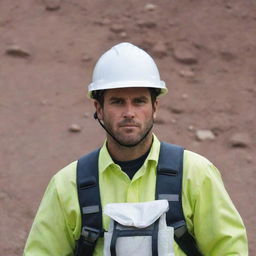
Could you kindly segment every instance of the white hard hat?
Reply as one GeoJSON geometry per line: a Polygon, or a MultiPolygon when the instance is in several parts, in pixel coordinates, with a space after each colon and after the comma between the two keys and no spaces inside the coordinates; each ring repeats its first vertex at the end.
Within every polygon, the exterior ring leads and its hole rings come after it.
{"type": "Polygon", "coordinates": [[[121,43],[116,45],[109,50],[101,56],[96,65],[93,72],[93,76],[92,83],[89,84],[88,89],[88,95],[91,99],[93,91],[101,90],[118,88],[137,87],[143,87],[156,88],[161,90],[159,94],[166,94],[168,91],[165,85],[165,82],[160,80],[160,77],[158,69],[152,57],[143,50],[132,44],[128,43],[121,43]]]}

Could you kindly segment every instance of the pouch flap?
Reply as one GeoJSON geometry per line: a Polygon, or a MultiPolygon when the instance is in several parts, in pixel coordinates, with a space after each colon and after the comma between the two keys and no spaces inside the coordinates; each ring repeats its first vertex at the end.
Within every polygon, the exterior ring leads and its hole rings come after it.
{"type": "Polygon", "coordinates": [[[157,200],[153,201],[140,203],[114,203],[105,205],[104,214],[105,214],[116,221],[122,225],[127,226],[131,226],[139,228],[144,228],[152,224],[163,214],[168,211],[169,205],[167,200],[157,200]]]}

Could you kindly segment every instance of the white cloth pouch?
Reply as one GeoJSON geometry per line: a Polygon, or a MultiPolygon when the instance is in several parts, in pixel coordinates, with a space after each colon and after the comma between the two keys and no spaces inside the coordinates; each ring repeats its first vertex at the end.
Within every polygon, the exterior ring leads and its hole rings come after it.
{"type": "Polygon", "coordinates": [[[119,203],[107,204],[104,210],[104,214],[108,215],[111,219],[110,224],[109,231],[104,233],[104,256],[130,256],[134,255],[147,256],[174,256],[173,243],[173,228],[166,225],[166,213],[169,209],[168,200],[157,200],[155,201],[140,203],[119,203]]]}

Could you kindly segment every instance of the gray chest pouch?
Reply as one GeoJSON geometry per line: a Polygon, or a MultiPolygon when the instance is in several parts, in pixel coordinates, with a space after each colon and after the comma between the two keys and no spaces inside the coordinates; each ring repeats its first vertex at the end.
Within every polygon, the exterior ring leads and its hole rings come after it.
{"type": "Polygon", "coordinates": [[[104,213],[109,216],[111,220],[110,223],[109,231],[104,234],[104,256],[129,256],[133,255],[148,256],[174,256],[173,247],[173,228],[166,226],[165,213],[168,209],[168,202],[164,200],[159,200],[155,201],[142,203],[132,203],[110,204],[106,205],[104,213]]]}

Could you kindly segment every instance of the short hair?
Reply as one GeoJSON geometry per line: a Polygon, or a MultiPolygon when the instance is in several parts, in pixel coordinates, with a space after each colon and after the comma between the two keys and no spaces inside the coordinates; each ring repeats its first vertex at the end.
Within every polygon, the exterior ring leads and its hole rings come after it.
{"type": "MultiPolygon", "coordinates": [[[[97,90],[92,92],[92,98],[98,101],[101,107],[103,107],[104,103],[104,94],[105,90],[97,90]]],[[[148,86],[149,91],[151,96],[152,104],[154,104],[157,98],[160,94],[161,93],[161,89],[157,88],[149,88],[148,86]]]]}

